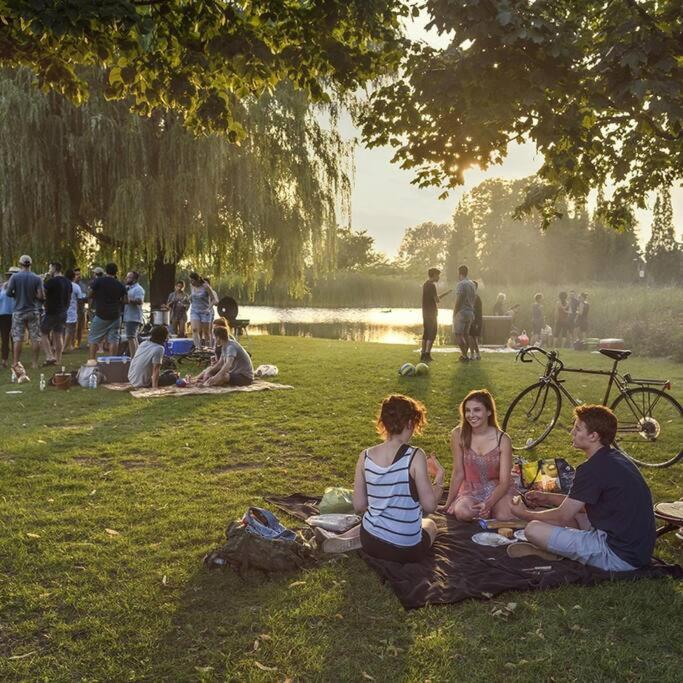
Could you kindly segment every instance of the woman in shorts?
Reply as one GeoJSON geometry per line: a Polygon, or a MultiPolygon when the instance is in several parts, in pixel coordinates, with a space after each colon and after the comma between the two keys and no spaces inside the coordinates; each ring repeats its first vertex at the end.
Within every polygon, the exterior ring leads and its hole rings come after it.
{"type": "Polygon", "coordinates": [[[427,458],[422,450],[410,444],[412,436],[419,433],[426,422],[426,409],[421,403],[403,395],[390,395],[383,401],[377,423],[377,430],[382,438],[382,442],[363,451],[358,458],[355,474],[353,501],[356,512],[363,515],[360,527],[360,545],[367,554],[377,558],[403,563],[419,561],[428,552],[438,531],[433,521],[422,516],[435,510],[443,491],[444,471],[433,454],[427,458]]]}
{"type": "Polygon", "coordinates": [[[191,292],[190,296],[191,302],[190,318],[192,330],[193,341],[196,349],[200,349],[203,346],[209,346],[212,340],[211,327],[211,323],[213,319],[213,308],[215,304],[215,293],[208,283],[200,276],[196,272],[192,272],[189,276],[191,285],[191,292]]]}
{"type": "Polygon", "coordinates": [[[484,389],[470,391],[459,407],[460,423],[451,433],[451,447],[453,458],[453,469],[445,511],[463,521],[470,521],[477,518],[513,519],[514,515],[511,510],[512,498],[516,491],[511,475],[512,465],[512,450],[510,438],[500,429],[497,419],[495,401],[489,391],[484,389]]]}

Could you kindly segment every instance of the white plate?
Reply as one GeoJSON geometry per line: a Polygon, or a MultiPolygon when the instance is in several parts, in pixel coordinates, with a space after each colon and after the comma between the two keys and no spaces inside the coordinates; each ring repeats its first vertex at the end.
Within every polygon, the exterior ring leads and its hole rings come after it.
{"type": "Polygon", "coordinates": [[[493,547],[507,545],[515,542],[511,539],[508,539],[498,533],[490,532],[480,532],[472,535],[472,541],[477,544],[485,546],[491,546],[493,547]]]}
{"type": "Polygon", "coordinates": [[[527,540],[524,529],[519,529],[514,532],[514,537],[518,540],[520,541],[527,542],[527,540]]]}

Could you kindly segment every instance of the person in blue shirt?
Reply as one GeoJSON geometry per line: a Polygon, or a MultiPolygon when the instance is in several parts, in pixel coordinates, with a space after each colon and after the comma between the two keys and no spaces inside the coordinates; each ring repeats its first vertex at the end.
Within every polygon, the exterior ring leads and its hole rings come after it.
{"type": "Polygon", "coordinates": [[[145,291],[138,282],[139,274],[135,271],[129,271],[126,277],[126,285],[127,295],[125,301],[124,314],[123,319],[129,350],[129,354],[132,359],[138,348],[138,335],[143,322],[143,315],[142,306],[144,301],[145,291]]]}
{"type": "Polygon", "coordinates": [[[7,295],[6,288],[10,278],[15,272],[19,272],[19,268],[15,267],[11,267],[5,275],[5,281],[0,286],[0,327],[1,361],[2,367],[8,367],[8,363],[10,347],[10,335],[12,323],[12,316],[15,306],[15,300],[7,295]]]}

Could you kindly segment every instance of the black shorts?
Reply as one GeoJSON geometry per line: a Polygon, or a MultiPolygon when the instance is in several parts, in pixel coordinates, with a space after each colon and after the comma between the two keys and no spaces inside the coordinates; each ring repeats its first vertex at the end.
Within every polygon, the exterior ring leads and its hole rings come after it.
{"type": "Polygon", "coordinates": [[[474,337],[480,337],[481,335],[482,326],[480,322],[475,320],[471,325],[469,332],[469,336],[474,337]]]}
{"type": "Polygon", "coordinates": [[[44,314],[41,323],[41,334],[47,334],[51,332],[62,333],[65,331],[67,313],[54,314],[44,314]]]}
{"type": "Polygon", "coordinates": [[[240,374],[230,374],[228,385],[233,386],[245,386],[253,384],[253,378],[240,374]]]}
{"type": "Polygon", "coordinates": [[[386,542],[372,535],[361,525],[360,535],[361,545],[364,552],[377,559],[401,563],[419,562],[425,557],[431,546],[431,540],[429,535],[423,528],[421,542],[414,546],[408,547],[400,547],[386,542]]]}
{"type": "Polygon", "coordinates": [[[437,338],[438,324],[437,315],[425,315],[423,312],[423,324],[424,328],[423,335],[423,340],[428,341],[433,341],[437,338]]]}

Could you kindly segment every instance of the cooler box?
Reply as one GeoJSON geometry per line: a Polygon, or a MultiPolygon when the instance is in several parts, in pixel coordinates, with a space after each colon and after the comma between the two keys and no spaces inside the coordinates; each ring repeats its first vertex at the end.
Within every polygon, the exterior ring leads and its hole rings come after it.
{"type": "Polygon", "coordinates": [[[482,318],[482,338],[481,343],[488,345],[498,345],[505,346],[510,335],[512,324],[512,316],[494,316],[484,315],[482,318]]]}
{"type": "Polygon", "coordinates": [[[166,343],[166,354],[172,356],[184,355],[189,353],[193,350],[194,346],[192,339],[182,338],[175,338],[173,339],[169,339],[166,343]]]}
{"type": "Polygon", "coordinates": [[[131,358],[127,356],[101,356],[97,358],[97,365],[99,370],[102,374],[104,383],[128,383],[128,371],[131,358]]]}

